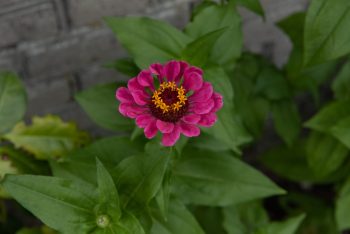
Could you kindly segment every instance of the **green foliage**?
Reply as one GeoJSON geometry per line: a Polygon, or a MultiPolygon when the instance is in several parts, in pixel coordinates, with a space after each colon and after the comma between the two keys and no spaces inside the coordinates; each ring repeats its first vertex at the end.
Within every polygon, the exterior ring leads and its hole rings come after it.
{"type": "Polygon", "coordinates": [[[225,206],[250,201],[256,199],[285,193],[285,191],[277,186],[261,173],[237,159],[233,157],[228,153],[217,154],[209,151],[188,150],[183,153],[183,156],[174,169],[174,184],[173,192],[182,199],[186,203],[199,205],[218,206],[225,206]]]}
{"type": "Polygon", "coordinates": [[[24,88],[21,83],[19,79],[15,74],[7,72],[0,72],[0,130],[0,134],[4,133],[11,129],[16,123],[22,119],[24,115],[26,110],[26,106],[27,98],[24,88]]]}
{"type": "Polygon", "coordinates": [[[70,151],[88,142],[89,138],[86,132],[79,131],[74,123],[65,123],[58,117],[49,115],[45,117],[34,117],[32,120],[32,124],[28,126],[23,122],[17,124],[12,131],[3,136],[4,138],[12,142],[16,147],[25,150],[33,154],[37,159],[46,159],[65,156],[70,151]]]}
{"type": "Polygon", "coordinates": [[[234,2],[230,1],[229,5],[220,5],[212,4],[200,10],[195,16],[192,22],[187,25],[185,31],[190,37],[195,38],[199,38],[209,33],[222,28],[228,27],[226,31],[216,42],[212,49],[210,59],[214,62],[223,66],[228,70],[232,70],[235,62],[239,57],[241,53],[242,47],[242,43],[241,20],[235,8],[234,2]]]}
{"type": "Polygon", "coordinates": [[[128,17],[124,18],[106,18],[105,21],[110,28],[111,28],[116,35],[118,39],[128,51],[134,59],[136,64],[141,68],[145,68],[156,61],[159,62],[164,62],[176,58],[180,58],[180,53],[182,50],[190,40],[187,36],[175,28],[164,22],[142,17],[128,17]]]}
{"type": "Polygon", "coordinates": [[[94,122],[105,129],[114,131],[129,130],[133,129],[133,124],[131,120],[126,118],[120,114],[117,110],[117,102],[115,99],[115,94],[117,87],[121,86],[121,83],[117,84],[113,83],[114,84],[109,84],[99,85],[83,91],[79,93],[75,96],[76,100],[94,122]]]}
{"type": "Polygon", "coordinates": [[[307,12],[298,12],[276,23],[294,45],[288,61],[281,69],[264,57],[247,52],[242,53],[243,39],[240,16],[236,6],[243,6],[264,17],[264,12],[259,0],[226,0],[218,1],[204,0],[196,6],[192,13],[191,22],[181,31],[163,21],[141,17],[106,18],[105,21],[129,54],[127,58],[117,60],[104,66],[116,70],[130,78],[154,63],[164,63],[171,60],[183,60],[202,69],[204,80],[212,84],[215,91],[223,96],[224,106],[217,114],[218,120],[212,128],[201,128],[201,135],[193,138],[182,136],[174,147],[168,148],[160,145],[160,134],[150,141],[143,137],[143,130],[135,126],[134,121],[119,114],[115,94],[117,87],[126,86],[126,82],[98,85],[78,93],[75,98],[86,113],[98,126],[110,131],[111,136],[95,140],[90,144],[90,138],[73,124],[63,122],[58,116],[34,117],[30,125],[21,122],[26,108],[26,94],[18,78],[13,73],[0,73],[0,197],[13,198],[49,227],[26,228],[11,212],[19,208],[12,202],[0,205],[0,232],[26,234],[80,233],[113,234],[298,234],[333,234],[350,229],[348,208],[350,204],[349,154],[350,142],[350,104],[349,100],[350,82],[349,47],[350,3],[346,0],[313,0],[307,12]],[[11,208],[7,218],[6,209],[9,203],[11,208]]]}
{"type": "Polygon", "coordinates": [[[338,226],[339,231],[342,231],[350,228],[349,211],[348,207],[350,206],[350,180],[349,177],[342,187],[339,193],[338,197],[336,201],[336,209],[335,213],[336,217],[336,221],[338,226]]]}
{"type": "Polygon", "coordinates": [[[350,38],[348,31],[350,24],[350,3],[346,0],[336,0],[332,1],[324,0],[313,0],[308,10],[305,23],[304,48],[304,65],[310,66],[324,62],[329,60],[336,59],[350,52],[350,45],[348,42],[350,38]]]}

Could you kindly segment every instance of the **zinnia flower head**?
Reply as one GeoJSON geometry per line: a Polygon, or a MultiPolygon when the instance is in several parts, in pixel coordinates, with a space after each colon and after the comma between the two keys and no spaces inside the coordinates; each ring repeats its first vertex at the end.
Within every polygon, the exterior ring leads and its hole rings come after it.
{"type": "Polygon", "coordinates": [[[139,127],[144,129],[145,136],[150,139],[156,136],[159,130],[163,135],[161,143],[165,146],[173,146],[179,138],[181,133],[187,137],[195,137],[200,135],[200,130],[199,126],[205,127],[209,127],[213,126],[217,119],[216,113],[223,105],[223,99],[221,95],[213,91],[213,86],[208,82],[203,81],[203,71],[199,68],[188,64],[182,61],[170,61],[164,65],[157,63],[152,65],[146,70],[142,70],[137,77],[130,79],[128,83],[128,87],[122,87],[117,89],[116,97],[120,102],[119,110],[122,115],[136,120],[136,123],[139,127]]]}

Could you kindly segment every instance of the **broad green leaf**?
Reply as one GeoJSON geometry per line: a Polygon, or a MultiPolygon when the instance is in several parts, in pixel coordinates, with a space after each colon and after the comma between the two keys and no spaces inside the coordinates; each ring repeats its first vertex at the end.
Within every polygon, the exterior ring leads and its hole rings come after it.
{"type": "Polygon", "coordinates": [[[111,218],[113,223],[117,223],[121,216],[121,211],[119,201],[119,197],[118,192],[115,186],[115,184],[111,176],[101,162],[97,159],[97,180],[99,197],[98,214],[99,215],[107,215],[111,218]]]}
{"type": "Polygon", "coordinates": [[[51,163],[51,167],[55,176],[70,179],[82,180],[97,185],[96,176],[96,162],[95,158],[98,157],[105,166],[110,171],[126,158],[143,152],[143,142],[138,140],[132,141],[127,137],[110,137],[101,139],[86,147],[73,152],[62,161],[57,162],[53,161],[51,163]]]}
{"type": "Polygon", "coordinates": [[[350,149],[350,114],[349,117],[347,117],[343,119],[338,122],[331,128],[331,132],[334,137],[350,149]]]}
{"type": "Polygon", "coordinates": [[[125,75],[129,77],[135,77],[140,71],[140,70],[135,63],[132,58],[123,58],[114,61],[111,63],[104,65],[104,67],[112,69],[114,69],[125,75]]]}
{"type": "Polygon", "coordinates": [[[335,209],[336,220],[338,227],[339,231],[342,231],[346,229],[350,229],[349,211],[350,203],[350,176],[342,187],[336,201],[336,211],[335,209]]]}
{"type": "Polygon", "coordinates": [[[223,35],[219,38],[215,44],[211,53],[210,59],[217,64],[223,65],[227,70],[232,70],[235,62],[241,55],[242,46],[243,42],[242,42],[241,19],[239,15],[236,10],[233,1],[227,5],[213,5],[206,7],[197,13],[194,18],[192,22],[188,24],[185,30],[186,33],[193,38],[196,39],[208,33],[224,27],[229,27],[223,35]]]}
{"type": "Polygon", "coordinates": [[[286,196],[280,197],[280,205],[288,214],[293,215],[298,214],[302,211],[306,213],[305,219],[302,223],[300,229],[298,233],[308,233],[306,234],[312,233],[333,234],[338,233],[335,222],[334,217],[334,212],[327,201],[318,196],[310,195],[303,193],[297,193],[289,192],[286,196]]]}
{"type": "Polygon", "coordinates": [[[188,44],[182,52],[182,58],[186,61],[193,65],[200,67],[202,67],[206,64],[212,50],[217,41],[228,29],[227,27],[210,32],[200,37],[192,42],[188,44]]]}
{"type": "Polygon", "coordinates": [[[335,98],[336,98],[339,100],[346,100],[350,99],[350,61],[348,61],[342,68],[335,79],[332,84],[332,89],[334,93],[335,98]]]}
{"type": "Polygon", "coordinates": [[[271,104],[272,113],[274,120],[275,127],[278,134],[284,141],[287,145],[291,146],[295,141],[298,137],[301,129],[301,121],[297,107],[293,101],[287,99],[287,100],[276,101],[271,104]]]}
{"type": "Polygon", "coordinates": [[[257,79],[255,86],[255,92],[260,95],[261,95],[269,100],[279,100],[285,98],[289,98],[291,94],[288,84],[286,79],[281,72],[272,66],[265,66],[256,79],[257,79]]]}
{"type": "Polygon", "coordinates": [[[166,220],[162,219],[163,218],[158,218],[154,221],[153,226],[151,230],[151,234],[178,234],[182,233],[191,234],[204,234],[204,232],[197,222],[193,215],[189,212],[185,206],[178,201],[172,200],[170,203],[169,212],[166,220]]]}
{"type": "Polygon", "coordinates": [[[223,219],[222,208],[220,207],[197,206],[191,206],[191,211],[200,225],[203,229],[205,233],[226,234],[227,234],[223,227],[223,219]]]}
{"type": "Polygon", "coordinates": [[[276,186],[272,181],[255,169],[226,153],[217,154],[208,150],[204,151],[196,149],[192,150],[189,149],[184,151],[182,157],[174,169],[174,184],[173,193],[179,197],[186,203],[199,205],[218,206],[225,206],[237,204],[249,201],[256,199],[284,193],[284,190],[276,186]]]}
{"type": "Polygon", "coordinates": [[[155,153],[151,155],[147,154],[141,154],[131,157],[125,159],[112,171],[112,175],[116,183],[119,190],[123,192],[124,197],[123,207],[127,206],[130,201],[135,201],[139,203],[146,204],[153,198],[155,197],[159,190],[163,181],[164,176],[171,156],[170,153],[166,154],[165,155],[163,151],[159,151],[159,153],[155,153]]]}
{"type": "Polygon", "coordinates": [[[247,132],[240,121],[238,115],[235,114],[234,109],[232,102],[234,94],[233,93],[233,89],[228,77],[223,69],[218,67],[212,67],[205,70],[204,79],[212,83],[215,91],[223,95],[224,99],[224,105],[222,109],[218,112],[218,120],[213,127],[208,129],[204,129],[204,131],[210,134],[227,145],[235,152],[239,152],[238,147],[243,144],[247,143],[251,140],[251,136],[247,132]]]}
{"type": "Polygon", "coordinates": [[[334,101],[329,104],[323,108],[314,116],[304,124],[306,127],[322,132],[329,132],[329,131],[336,123],[344,118],[345,118],[350,116],[350,102],[348,101],[334,101]]]}
{"type": "Polygon", "coordinates": [[[281,222],[273,222],[262,228],[257,231],[256,234],[296,234],[297,231],[301,223],[305,218],[305,214],[303,214],[296,217],[290,218],[288,220],[281,222]]]}
{"type": "Polygon", "coordinates": [[[124,84],[121,83],[117,84],[114,83],[112,84],[97,85],[91,88],[78,93],[75,97],[76,100],[79,104],[93,121],[100,126],[108,130],[117,131],[131,131],[134,126],[133,121],[121,115],[118,110],[118,103],[115,97],[116,89],[124,84]]]}
{"type": "Polygon", "coordinates": [[[309,66],[321,63],[329,60],[336,59],[350,52],[350,44],[348,43],[350,39],[350,35],[348,30],[350,26],[350,2],[347,0],[313,0],[308,10],[306,18],[304,40],[304,65],[309,66]]]}
{"type": "Polygon", "coordinates": [[[223,225],[228,234],[249,234],[254,233],[254,231],[263,226],[267,225],[269,221],[269,218],[267,213],[260,202],[249,202],[251,203],[246,203],[234,206],[227,207],[223,208],[223,215],[224,219],[223,221],[223,225]]]}
{"type": "Polygon", "coordinates": [[[338,169],[344,162],[349,153],[347,147],[333,137],[332,136],[314,131],[311,134],[308,140],[306,148],[308,162],[315,175],[319,177],[323,177],[327,176],[338,169]]]}
{"type": "Polygon", "coordinates": [[[302,48],[303,44],[303,31],[305,19],[306,15],[305,12],[299,12],[293,14],[282,20],[277,23],[277,26],[283,30],[289,37],[294,46],[295,47],[302,48]]]}
{"type": "Polygon", "coordinates": [[[231,82],[232,82],[235,94],[234,101],[237,113],[240,117],[245,127],[255,138],[259,138],[262,132],[270,109],[268,100],[265,98],[257,95],[255,91],[255,86],[256,80],[259,75],[264,69],[267,65],[264,59],[255,55],[244,53],[239,61],[233,74],[231,77],[231,82]]]}
{"type": "Polygon", "coordinates": [[[14,148],[10,146],[3,146],[5,147],[0,147],[0,155],[5,155],[11,162],[20,172],[20,173],[27,174],[49,174],[49,169],[46,167],[48,166],[46,162],[40,161],[35,159],[30,155],[23,151],[14,148]]]}
{"type": "Polygon", "coordinates": [[[19,123],[8,133],[3,137],[12,142],[17,148],[21,148],[33,154],[37,159],[46,159],[65,156],[69,152],[85,143],[90,139],[87,133],[80,131],[74,123],[67,123],[62,121],[59,117],[50,115],[43,117],[33,117],[31,125],[27,125],[23,122],[19,123]]]}
{"type": "Polygon", "coordinates": [[[259,0],[234,0],[237,4],[241,5],[258,14],[262,16],[264,16],[264,11],[261,4],[260,4],[259,0]]]}
{"type": "Polygon", "coordinates": [[[8,72],[0,72],[0,130],[0,134],[7,132],[9,130],[18,122],[23,118],[26,110],[27,98],[25,90],[19,79],[15,74],[8,72]]]}
{"type": "Polygon", "coordinates": [[[288,147],[284,145],[273,148],[268,151],[261,156],[260,159],[263,165],[279,176],[286,179],[298,182],[304,181],[311,182],[315,182],[316,178],[308,163],[305,150],[305,142],[300,140],[296,142],[292,147],[288,147]]]}
{"type": "Polygon", "coordinates": [[[70,233],[83,234],[88,233],[95,225],[96,227],[94,209],[96,202],[96,194],[83,184],[73,182],[69,180],[50,177],[26,175],[15,176],[13,175],[8,175],[2,183],[6,190],[22,205],[47,225],[56,230],[63,233],[70,233]]]}
{"type": "Polygon", "coordinates": [[[143,17],[134,17],[114,18],[110,17],[105,19],[105,21],[109,27],[113,30],[121,44],[127,49],[129,53],[134,59],[136,64],[141,68],[146,68],[151,64],[157,62],[165,62],[174,59],[179,58],[182,50],[190,40],[187,36],[180,31],[165,22],[143,17]]]}

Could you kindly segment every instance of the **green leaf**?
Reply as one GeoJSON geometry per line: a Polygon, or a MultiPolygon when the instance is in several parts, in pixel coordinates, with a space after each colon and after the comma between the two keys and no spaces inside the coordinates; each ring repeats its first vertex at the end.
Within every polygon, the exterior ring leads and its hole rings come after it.
{"type": "Polygon", "coordinates": [[[200,67],[202,67],[206,64],[212,50],[217,41],[227,30],[226,26],[225,28],[219,29],[212,32],[210,32],[200,37],[187,45],[185,49],[182,52],[182,58],[186,61],[193,65],[200,67]]]}
{"type": "Polygon", "coordinates": [[[325,0],[314,0],[309,7],[306,18],[304,40],[304,65],[310,66],[324,62],[329,60],[336,59],[350,52],[350,44],[348,43],[350,39],[350,35],[348,30],[350,26],[350,2],[347,0],[335,0],[331,1],[325,0]]]}
{"type": "Polygon", "coordinates": [[[283,30],[289,37],[295,47],[302,48],[303,46],[303,31],[305,19],[306,15],[305,12],[299,12],[293,14],[282,20],[277,23],[277,26],[283,30]]]}
{"type": "Polygon", "coordinates": [[[204,151],[196,149],[192,150],[189,149],[184,151],[181,159],[176,165],[174,169],[174,187],[173,192],[184,201],[191,204],[214,206],[224,206],[242,203],[256,199],[284,193],[284,190],[278,187],[270,180],[258,171],[229,154],[225,153],[217,154],[208,150],[204,151]]]}
{"type": "Polygon", "coordinates": [[[118,110],[118,102],[115,97],[115,95],[117,88],[124,85],[123,83],[116,84],[115,83],[111,84],[97,85],[89,89],[83,91],[79,93],[75,96],[75,99],[93,121],[101,127],[108,130],[117,131],[130,131],[133,129],[134,125],[132,120],[121,115],[118,110]]]}
{"type": "Polygon", "coordinates": [[[264,16],[264,11],[261,4],[260,4],[259,0],[234,0],[237,4],[241,5],[258,14],[262,16],[264,16]]]}
{"type": "Polygon", "coordinates": [[[307,161],[305,149],[305,145],[306,145],[304,141],[299,140],[292,146],[294,147],[280,146],[276,147],[269,150],[260,157],[260,159],[265,167],[266,167],[275,173],[279,176],[293,181],[299,182],[303,181],[310,182],[315,182],[316,179],[307,161]]]}
{"type": "Polygon", "coordinates": [[[213,48],[211,52],[210,60],[218,64],[225,66],[226,70],[227,69],[232,71],[235,61],[240,57],[243,43],[241,27],[241,19],[235,8],[234,4],[230,3],[230,4],[221,6],[217,5],[212,5],[205,8],[198,12],[194,18],[193,22],[189,23],[186,28],[185,31],[188,35],[195,39],[196,39],[209,33],[224,27],[229,27],[223,35],[218,39],[213,48]]]}
{"type": "Polygon", "coordinates": [[[262,228],[255,233],[257,234],[295,234],[297,231],[301,223],[305,218],[305,214],[303,214],[296,217],[290,218],[288,220],[281,222],[273,222],[262,228]]]}
{"type": "Polygon", "coordinates": [[[332,84],[332,89],[334,93],[335,98],[336,98],[339,100],[349,100],[350,98],[350,61],[348,61],[342,68],[341,70],[336,77],[332,84]]]}
{"type": "Polygon", "coordinates": [[[34,159],[31,155],[29,155],[23,151],[17,150],[10,146],[3,146],[5,147],[0,147],[0,155],[4,155],[9,158],[9,159],[13,165],[15,167],[21,172],[19,173],[28,174],[49,174],[49,170],[47,167],[47,163],[45,162],[34,159]]]}
{"type": "Polygon", "coordinates": [[[113,170],[112,175],[116,183],[119,190],[123,191],[123,195],[125,195],[123,204],[125,208],[130,201],[135,201],[142,204],[148,204],[151,199],[155,197],[159,190],[163,181],[164,176],[171,156],[170,153],[164,154],[164,151],[159,150],[158,153],[148,154],[142,154],[131,157],[125,159],[113,170]]]}
{"type": "Polygon", "coordinates": [[[291,95],[288,84],[286,79],[281,72],[276,68],[272,66],[264,66],[263,70],[261,71],[256,79],[257,79],[255,86],[255,93],[261,95],[269,100],[278,100],[286,98],[289,98],[291,95]]]}
{"type": "Polygon", "coordinates": [[[87,133],[80,131],[74,123],[66,123],[56,116],[49,115],[45,117],[33,117],[32,124],[28,126],[23,122],[17,124],[13,130],[5,135],[4,138],[12,142],[17,148],[21,148],[33,154],[37,159],[46,159],[65,156],[69,152],[85,143],[89,140],[87,133]]]}
{"type": "Polygon", "coordinates": [[[127,137],[117,136],[119,137],[112,137],[101,139],[86,147],[73,152],[62,161],[56,162],[51,160],[51,166],[54,176],[70,179],[82,180],[92,184],[97,185],[96,176],[96,162],[95,158],[98,157],[107,168],[110,171],[117,166],[120,162],[126,158],[143,152],[143,141],[132,141],[127,137]]]}
{"type": "Polygon", "coordinates": [[[297,107],[293,101],[287,100],[278,101],[272,102],[271,109],[272,107],[272,113],[274,120],[276,130],[278,134],[284,141],[287,145],[291,146],[295,141],[298,137],[301,129],[301,122],[299,114],[297,107]]]}
{"type": "Polygon", "coordinates": [[[136,64],[141,68],[145,68],[155,62],[165,62],[169,60],[179,58],[182,50],[190,40],[187,36],[180,31],[166,23],[162,21],[141,17],[133,17],[115,18],[109,17],[104,20],[113,31],[121,43],[127,50],[134,59],[136,64]]]}
{"type": "Polygon", "coordinates": [[[2,183],[6,190],[22,205],[47,225],[60,232],[65,233],[72,233],[83,234],[88,233],[96,225],[95,220],[94,208],[96,201],[96,194],[83,184],[73,182],[69,180],[50,177],[26,175],[15,176],[13,175],[8,175],[2,183]]]}
{"type": "Polygon", "coordinates": [[[188,234],[204,234],[204,232],[197,222],[193,215],[189,212],[185,206],[178,201],[172,200],[170,203],[169,212],[166,220],[162,219],[163,218],[158,218],[154,221],[153,226],[151,230],[151,234],[181,234],[179,233],[188,234]]]}
{"type": "Polygon", "coordinates": [[[113,223],[117,223],[121,216],[121,211],[119,201],[119,196],[113,180],[111,176],[104,166],[103,165],[97,158],[97,178],[98,190],[99,196],[98,215],[107,215],[111,218],[113,219],[113,223]]]}
{"type": "Polygon", "coordinates": [[[112,69],[114,69],[125,75],[129,77],[135,77],[140,71],[140,70],[135,63],[133,59],[129,58],[121,58],[123,59],[118,59],[114,61],[111,63],[104,65],[104,67],[112,69]]]}
{"type": "Polygon", "coordinates": [[[57,234],[57,232],[53,230],[46,226],[41,226],[43,227],[33,228],[23,228],[20,230],[15,233],[17,234],[57,234]]]}
{"type": "Polygon", "coordinates": [[[343,119],[338,122],[331,128],[331,132],[333,136],[350,149],[350,116],[343,119]]]}
{"type": "Polygon", "coordinates": [[[346,146],[339,142],[333,137],[329,135],[317,132],[312,132],[308,140],[306,148],[307,156],[309,164],[311,168],[318,177],[324,177],[330,174],[335,171],[341,166],[348,155],[349,151],[346,146]]]}
{"type": "Polygon", "coordinates": [[[0,130],[0,134],[6,132],[10,129],[19,121],[23,118],[26,110],[27,98],[25,90],[19,79],[15,74],[8,72],[0,72],[0,130]]]}
{"type": "Polygon", "coordinates": [[[345,118],[350,116],[350,102],[348,101],[335,101],[330,103],[323,108],[314,116],[304,124],[306,127],[322,132],[328,133],[331,128],[339,121],[345,118]]]}
{"type": "Polygon", "coordinates": [[[234,206],[227,207],[223,208],[223,215],[224,219],[223,221],[223,225],[228,234],[249,234],[253,233],[257,229],[268,224],[269,218],[267,213],[260,202],[249,202],[251,203],[246,203],[234,206]]]}
{"type": "Polygon", "coordinates": [[[233,89],[228,77],[223,69],[218,67],[212,67],[205,70],[204,79],[212,83],[215,91],[223,95],[224,99],[224,105],[222,109],[218,112],[218,120],[212,128],[202,130],[210,134],[227,145],[235,152],[239,152],[238,147],[243,144],[247,143],[251,141],[251,136],[247,132],[240,121],[238,116],[235,114],[233,105],[231,104],[233,99],[233,89]]]}
{"type": "MultiPolygon", "coordinates": [[[[2,181],[6,174],[19,174],[19,172],[18,168],[15,167],[9,159],[10,158],[6,158],[1,152],[0,154],[0,182],[2,181]]],[[[0,198],[5,198],[9,197],[9,194],[5,191],[1,185],[0,186],[0,198]]]]}
{"type": "Polygon", "coordinates": [[[347,180],[345,183],[342,187],[336,201],[336,211],[335,209],[336,220],[338,227],[339,231],[344,231],[342,230],[350,229],[349,211],[350,203],[350,178],[349,176],[347,180]]]}

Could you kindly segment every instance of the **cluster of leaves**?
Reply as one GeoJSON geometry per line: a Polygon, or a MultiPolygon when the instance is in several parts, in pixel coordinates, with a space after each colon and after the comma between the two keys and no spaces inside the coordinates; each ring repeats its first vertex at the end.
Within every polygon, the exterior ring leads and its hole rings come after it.
{"type": "MultiPolygon", "coordinates": [[[[21,173],[45,175],[7,175],[1,184],[11,196],[48,226],[62,233],[191,234],[210,233],[245,234],[276,234],[311,233],[334,234],[350,228],[349,212],[350,200],[349,154],[350,142],[350,63],[346,57],[350,52],[348,28],[350,24],[350,2],[346,0],[313,0],[307,12],[296,13],[276,24],[291,40],[293,47],[289,60],[281,70],[261,56],[242,51],[241,17],[237,12],[237,5],[241,5],[263,16],[263,11],[258,0],[231,0],[218,2],[206,0],[195,8],[190,23],[181,31],[162,21],[141,17],[107,18],[106,22],[131,56],[108,65],[131,77],[154,62],[164,62],[175,59],[184,60],[204,69],[204,79],[211,82],[216,90],[224,96],[225,105],[218,115],[218,122],[211,129],[204,129],[200,137],[193,139],[182,138],[172,150],[159,146],[159,139],[147,142],[132,121],[121,116],[116,109],[115,90],[126,82],[99,85],[77,94],[76,99],[93,121],[103,128],[118,134],[123,131],[124,135],[100,139],[85,147],[71,151],[87,141],[86,135],[55,117],[34,118],[31,127],[22,123],[12,126],[23,117],[25,103],[21,86],[12,75],[4,74],[10,84],[0,82],[0,119],[8,124],[0,127],[3,139],[13,143],[1,145],[2,154],[10,156],[11,162],[0,164],[10,174],[16,174],[21,167],[13,167],[19,160],[24,165],[39,165],[23,161],[27,154],[48,162],[53,176],[48,176],[44,173],[22,170],[21,173]],[[285,189],[281,188],[244,160],[248,160],[274,177],[285,189]],[[334,98],[326,95],[333,90],[334,98]],[[23,108],[12,110],[15,105],[23,108]],[[22,95],[10,95],[19,91],[22,95]]],[[[42,230],[27,229],[19,233],[46,233],[42,230]]]]}

